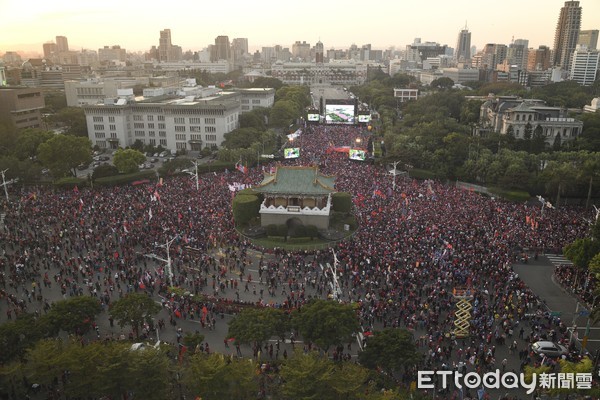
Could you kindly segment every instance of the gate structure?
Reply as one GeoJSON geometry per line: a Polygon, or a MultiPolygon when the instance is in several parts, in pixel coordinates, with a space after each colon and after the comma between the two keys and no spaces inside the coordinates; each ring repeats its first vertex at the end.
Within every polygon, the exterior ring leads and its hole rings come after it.
{"type": "Polygon", "coordinates": [[[454,323],[455,327],[452,333],[455,338],[463,338],[469,336],[472,316],[471,311],[473,307],[471,303],[473,298],[472,290],[465,288],[454,288],[453,295],[456,301],[455,308],[455,319],[454,323]]]}

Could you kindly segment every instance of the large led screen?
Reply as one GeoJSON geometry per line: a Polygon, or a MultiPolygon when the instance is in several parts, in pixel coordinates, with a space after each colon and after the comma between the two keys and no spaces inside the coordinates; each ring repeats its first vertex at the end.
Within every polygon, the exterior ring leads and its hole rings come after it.
{"type": "Polygon", "coordinates": [[[354,105],[346,104],[326,104],[325,108],[326,114],[326,123],[335,124],[354,124],[355,120],[355,114],[354,116],[355,107],[354,105]]]}

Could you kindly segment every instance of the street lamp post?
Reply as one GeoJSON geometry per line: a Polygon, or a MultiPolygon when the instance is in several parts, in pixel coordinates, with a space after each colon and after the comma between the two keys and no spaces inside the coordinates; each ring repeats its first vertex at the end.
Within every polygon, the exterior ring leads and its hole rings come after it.
{"type": "Polygon", "coordinates": [[[198,162],[196,161],[192,161],[193,164],[195,168],[195,172],[192,172],[188,170],[187,169],[182,171],[183,172],[187,173],[193,177],[195,178],[196,186],[198,192],[199,188],[199,183],[198,166],[198,162]]]}
{"type": "Polygon", "coordinates": [[[8,169],[4,169],[6,170],[0,171],[0,173],[2,176],[2,185],[0,186],[3,186],[6,198],[6,202],[8,203],[9,201],[9,197],[7,187],[9,185],[17,182],[18,180],[18,178],[12,179],[8,181],[6,181],[5,176],[5,174],[8,169]]]}
{"type": "Polygon", "coordinates": [[[393,162],[393,170],[391,171],[393,175],[393,189],[395,192],[396,186],[396,180],[397,164],[401,162],[400,160],[393,162]]]}
{"type": "Polygon", "coordinates": [[[146,257],[150,257],[163,262],[166,263],[166,273],[169,285],[169,286],[173,286],[173,280],[172,282],[173,277],[172,266],[170,254],[170,247],[173,242],[174,241],[179,238],[179,234],[172,238],[172,239],[167,241],[165,245],[159,246],[160,247],[166,248],[167,254],[167,259],[161,258],[154,254],[146,254],[146,257]]]}

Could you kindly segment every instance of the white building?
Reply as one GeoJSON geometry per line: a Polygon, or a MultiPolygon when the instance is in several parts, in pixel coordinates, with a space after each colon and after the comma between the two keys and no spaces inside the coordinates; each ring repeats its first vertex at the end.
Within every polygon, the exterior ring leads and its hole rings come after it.
{"type": "Polygon", "coordinates": [[[278,61],[272,65],[272,76],[287,84],[303,85],[307,85],[327,83],[347,86],[364,84],[367,78],[367,64],[359,61],[349,60],[335,60],[328,63],[293,62],[287,63],[278,61]]]}
{"type": "Polygon", "coordinates": [[[411,100],[417,100],[418,98],[418,89],[395,88],[394,88],[394,97],[400,101],[401,102],[405,102],[411,100]]]}
{"type": "Polygon", "coordinates": [[[185,70],[192,71],[196,70],[201,71],[206,71],[210,73],[222,73],[226,74],[232,71],[231,63],[227,60],[219,60],[212,62],[184,61],[176,62],[154,62],[153,66],[155,70],[172,71],[178,71],[185,70]]]}
{"type": "Polygon", "coordinates": [[[585,105],[583,111],[586,113],[594,113],[599,111],[600,109],[600,97],[596,97],[591,100],[591,104],[589,105],[585,105]]]}
{"type": "Polygon", "coordinates": [[[148,99],[128,100],[123,98],[115,99],[107,99],[101,104],[82,106],[85,112],[89,137],[93,145],[103,148],[115,149],[132,145],[137,139],[144,143],[172,150],[192,150],[197,151],[204,147],[217,148],[223,142],[225,134],[239,127],[241,93],[225,92],[206,98],[170,96],[155,97],[148,99]]]}
{"type": "Polygon", "coordinates": [[[257,108],[268,108],[272,107],[274,103],[275,93],[275,89],[271,88],[248,88],[237,90],[241,95],[241,113],[247,112],[257,108]]]}
{"type": "Polygon", "coordinates": [[[596,78],[599,67],[600,57],[600,50],[588,50],[584,47],[578,47],[576,51],[573,52],[572,61],[570,71],[569,79],[573,80],[584,86],[589,86],[593,84],[596,78]]]}

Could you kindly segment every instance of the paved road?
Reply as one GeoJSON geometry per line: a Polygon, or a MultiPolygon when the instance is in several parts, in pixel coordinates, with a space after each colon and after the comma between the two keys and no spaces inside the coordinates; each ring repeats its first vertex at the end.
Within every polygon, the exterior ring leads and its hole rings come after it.
{"type": "MultiPolygon", "coordinates": [[[[553,255],[548,255],[544,256],[540,256],[537,261],[532,259],[526,264],[519,264],[514,266],[514,270],[518,273],[520,278],[545,302],[549,312],[560,313],[560,319],[569,326],[576,325],[577,335],[581,341],[585,335],[586,325],[588,321],[586,306],[581,305],[578,300],[560,285],[555,279],[553,273],[556,265],[565,264],[569,264],[564,258],[553,255]]],[[[589,331],[587,348],[593,355],[600,347],[600,327],[598,325],[592,326],[589,331]]]]}

